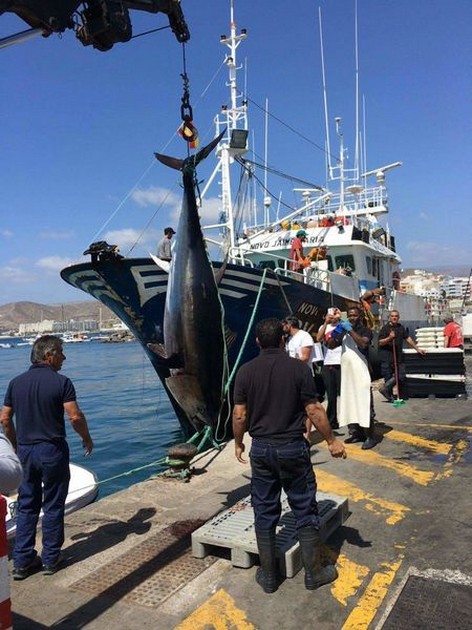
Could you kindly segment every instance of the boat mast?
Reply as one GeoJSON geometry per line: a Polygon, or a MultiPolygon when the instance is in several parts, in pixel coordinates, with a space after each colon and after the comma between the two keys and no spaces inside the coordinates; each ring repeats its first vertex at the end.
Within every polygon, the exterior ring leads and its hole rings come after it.
{"type": "Polygon", "coordinates": [[[218,146],[216,152],[218,162],[202,193],[203,197],[217,173],[221,172],[221,199],[222,203],[221,216],[221,222],[216,226],[206,226],[207,228],[223,227],[227,246],[234,248],[236,244],[236,237],[234,229],[234,221],[233,206],[231,190],[230,166],[234,161],[235,157],[242,155],[247,152],[248,123],[247,114],[247,103],[237,86],[237,72],[242,67],[237,65],[237,49],[242,41],[247,38],[247,30],[243,29],[237,34],[234,13],[234,0],[230,0],[230,35],[221,35],[220,42],[230,50],[225,56],[224,62],[228,68],[229,80],[227,84],[229,88],[229,105],[223,105],[220,113],[214,118],[217,136],[226,127],[227,133],[218,146]]]}

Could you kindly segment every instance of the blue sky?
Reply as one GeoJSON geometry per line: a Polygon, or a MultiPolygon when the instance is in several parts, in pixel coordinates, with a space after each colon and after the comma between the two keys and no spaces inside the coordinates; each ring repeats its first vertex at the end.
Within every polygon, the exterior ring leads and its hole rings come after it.
{"type": "MultiPolygon", "coordinates": [[[[141,256],[153,251],[165,225],[177,225],[181,194],[176,174],[152,160],[154,150],[184,156],[187,146],[175,134],[180,115],[182,48],[168,29],[115,47],[105,54],[82,46],[73,33],[36,39],[0,50],[1,119],[0,304],[21,300],[49,303],[84,299],[86,295],[65,285],[57,272],[69,262],[78,261],[90,242],[103,239],[120,244],[122,253],[141,256]]],[[[390,214],[388,220],[404,265],[428,268],[440,264],[471,264],[472,62],[472,3],[468,0],[358,0],[360,92],[366,99],[367,167],[371,169],[400,160],[404,165],[389,174],[390,214]]],[[[248,30],[248,40],[238,49],[239,61],[248,63],[247,93],[250,100],[249,115],[259,158],[263,153],[263,106],[267,97],[272,116],[269,125],[269,163],[277,169],[318,184],[325,184],[325,157],[315,145],[324,146],[324,120],[321,81],[318,6],[322,8],[330,120],[341,115],[347,145],[353,157],[354,79],[354,0],[308,1],[234,0],[237,26],[248,30]],[[275,119],[300,132],[297,137],[275,119]]],[[[186,55],[194,117],[203,143],[213,136],[213,116],[228,99],[220,35],[229,32],[229,0],[181,0],[191,34],[186,55]]],[[[134,34],[167,25],[166,16],[132,12],[134,34]]],[[[0,16],[0,38],[24,29],[26,25],[14,16],[0,16]]],[[[209,175],[212,165],[209,158],[198,174],[202,178],[209,175]]],[[[269,188],[277,194],[280,182],[269,177],[269,188]]],[[[216,191],[206,211],[217,211],[216,191]]]]}

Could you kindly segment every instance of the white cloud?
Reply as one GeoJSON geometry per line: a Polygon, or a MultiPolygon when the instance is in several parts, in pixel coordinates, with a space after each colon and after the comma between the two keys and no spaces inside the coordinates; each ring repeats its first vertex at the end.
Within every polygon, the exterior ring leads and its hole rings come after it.
{"type": "Polygon", "coordinates": [[[181,197],[169,189],[153,186],[146,189],[138,189],[132,193],[131,198],[139,204],[137,205],[144,206],[154,205],[159,207],[163,206],[174,208],[181,205],[181,197]]]}
{"type": "Polygon", "coordinates": [[[134,228],[123,228],[125,229],[110,231],[105,233],[103,238],[110,244],[117,245],[122,253],[126,253],[130,248],[139,243],[139,245],[145,248],[152,247],[153,250],[158,239],[162,238],[156,230],[151,230],[147,229],[143,235],[142,231],[134,228]]]}
{"type": "Polygon", "coordinates": [[[426,212],[420,212],[419,217],[421,220],[428,221],[430,217],[429,216],[426,212]]]}
{"type": "Polygon", "coordinates": [[[0,235],[6,238],[9,238],[13,236],[13,232],[8,229],[1,229],[0,231],[0,235]]]}
{"type": "Polygon", "coordinates": [[[39,235],[40,238],[46,240],[69,240],[74,236],[74,232],[71,230],[64,230],[60,231],[47,229],[40,232],[39,235]]]}
{"type": "Polygon", "coordinates": [[[0,281],[6,281],[12,283],[25,283],[33,281],[35,279],[35,275],[20,268],[16,266],[5,266],[0,268],[0,281]]]}
{"type": "Polygon", "coordinates": [[[55,256],[51,256],[42,258],[35,262],[35,266],[39,267],[47,271],[57,272],[73,262],[71,259],[65,257],[55,256]]]}
{"type": "Polygon", "coordinates": [[[221,209],[221,199],[214,197],[212,198],[203,199],[202,206],[199,211],[200,216],[203,224],[207,223],[210,224],[218,223],[220,219],[221,209]]]}

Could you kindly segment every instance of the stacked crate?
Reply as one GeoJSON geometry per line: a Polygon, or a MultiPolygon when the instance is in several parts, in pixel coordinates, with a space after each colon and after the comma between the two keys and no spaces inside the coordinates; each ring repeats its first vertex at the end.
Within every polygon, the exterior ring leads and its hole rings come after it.
{"type": "Polygon", "coordinates": [[[443,398],[466,397],[466,385],[464,355],[463,350],[456,348],[445,348],[439,345],[439,339],[433,339],[433,335],[430,330],[427,342],[425,335],[418,334],[422,329],[417,330],[417,345],[427,353],[423,356],[412,349],[404,350],[404,357],[406,372],[406,383],[409,397],[439,397],[443,398]]]}
{"type": "Polygon", "coordinates": [[[424,328],[420,328],[416,330],[415,335],[416,341],[419,347],[427,351],[433,348],[444,348],[444,340],[443,327],[426,327],[424,328]]]}

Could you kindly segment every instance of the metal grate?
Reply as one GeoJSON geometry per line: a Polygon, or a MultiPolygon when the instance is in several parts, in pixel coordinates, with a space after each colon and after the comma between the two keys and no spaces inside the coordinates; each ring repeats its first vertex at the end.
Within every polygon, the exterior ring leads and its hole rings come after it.
{"type": "Polygon", "coordinates": [[[87,576],[82,578],[70,587],[73,590],[107,597],[114,601],[131,602],[150,607],[157,607],[175,592],[196,577],[216,560],[208,557],[203,563],[190,555],[190,534],[200,525],[202,521],[187,521],[176,523],[149,537],[144,541],[87,576]]]}
{"type": "Polygon", "coordinates": [[[410,576],[407,581],[386,620],[382,626],[382,630],[426,630],[439,630],[464,629],[471,626],[472,612],[472,586],[447,582],[438,580],[415,576],[410,576]]]}

